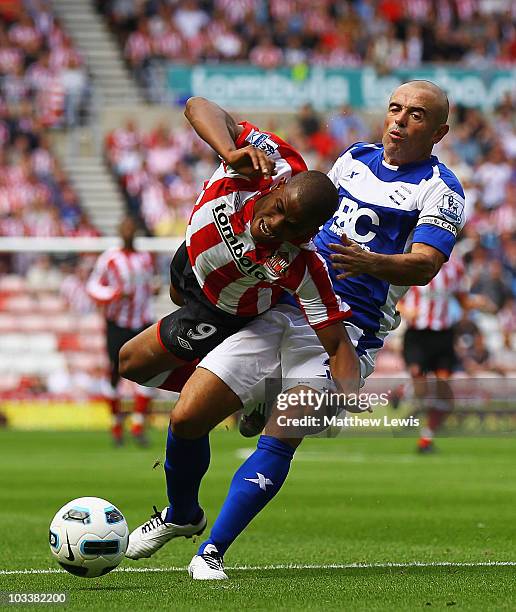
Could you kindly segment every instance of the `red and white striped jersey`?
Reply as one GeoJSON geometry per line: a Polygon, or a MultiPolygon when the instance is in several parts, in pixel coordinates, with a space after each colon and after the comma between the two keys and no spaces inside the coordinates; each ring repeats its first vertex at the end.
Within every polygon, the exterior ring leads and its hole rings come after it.
{"type": "Polygon", "coordinates": [[[285,242],[271,248],[254,242],[250,229],[255,203],[281,181],[306,170],[305,161],[290,145],[271,133],[259,131],[254,125],[243,122],[244,130],[236,142],[237,148],[252,144],[264,151],[275,161],[277,174],[269,179],[260,178],[252,180],[240,175],[224,164],[220,165],[204,188],[195,205],[186,233],[186,242],[190,261],[197,280],[207,298],[221,310],[239,316],[256,316],[275,305],[284,289],[295,295],[309,322],[316,330],[352,315],[350,309],[335,296],[324,260],[317,254],[312,243],[305,244],[285,242]]]}
{"type": "Polygon", "coordinates": [[[132,329],[139,329],[153,321],[153,316],[151,308],[152,283],[154,274],[154,263],[150,253],[141,251],[131,251],[120,248],[111,248],[100,255],[87,282],[87,290],[89,294],[97,303],[104,305],[106,318],[120,327],[132,329]]]}
{"type": "Polygon", "coordinates": [[[458,293],[464,293],[468,290],[463,263],[458,258],[453,257],[446,263],[427,286],[413,286],[403,300],[402,307],[408,326],[413,329],[429,329],[437,331],[449,329],[455,322],[453,304],[454,296],[458,293]]]}

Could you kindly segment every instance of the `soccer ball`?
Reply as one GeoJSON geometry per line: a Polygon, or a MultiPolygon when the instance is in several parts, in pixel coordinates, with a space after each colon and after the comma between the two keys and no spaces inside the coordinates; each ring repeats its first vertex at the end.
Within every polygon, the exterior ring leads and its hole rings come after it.
{"type": "Polygon", "coordinates": [[[91,578],[106,574],[118,566],[124,557],[128,544],[129,531],[127,523],[121,512],[112,504],[106,500],[94,497],[81,497],[68,502],[56,513],[50,525],[49,534],[50,551],[64,569],[77,576],[91,578]]]}

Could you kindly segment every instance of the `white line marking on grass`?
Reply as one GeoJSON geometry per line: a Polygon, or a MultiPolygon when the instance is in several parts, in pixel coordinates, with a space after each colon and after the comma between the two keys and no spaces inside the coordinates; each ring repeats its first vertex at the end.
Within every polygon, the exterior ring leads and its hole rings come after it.
{"type": "MultiPolygon", "coordinates": [[[[396,563],[398,562],[377,563],[326,564],[281,564],[258,566],[245,565],[241,566],[229,566],[224,569],[239,571],[256,571],[279,570],[285,569],[290,570],[333,569],[343,570],[348,569],[368,569],[426,567],[499,567],[516,566],[516,561],[457,562],[416,562],[396,563]]],[[[173,567],[119,567],[113,572],[130,573],[162,573],[187,571],[186,567],[171,566],[173,567]]],[[[0,575],[66,574],[66,570],[50,568],[44,569],[0,570],[0,575]]]]}

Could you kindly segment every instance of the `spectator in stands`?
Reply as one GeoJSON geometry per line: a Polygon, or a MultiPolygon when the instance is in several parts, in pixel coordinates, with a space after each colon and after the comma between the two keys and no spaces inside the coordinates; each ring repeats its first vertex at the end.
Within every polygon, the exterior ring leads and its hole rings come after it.
{"type": "Polygon", "coordinates": [[[504,347],[510,351],[512,348],[512,339],[516,333],[516,295],[507,300],[504,306],[498,314],[499,319],[504,339],[504,347]]]}
{"type": "Polygon", "coordinates": [[[486,207],[490,209],[496,208],[504,202],[507,194],[507,188],[513,174],[513,170],[508,162],[500,145],[495,145],[488,153],[485,160],[481,162],[476,170],[475,175],[477,181],[481,189],[481,197],[486,207]]]}
{"type": "MultiPolygon", "coordinates": [[[[28,103],[33,109],[37,117],[45,126],[52,127],[63,123],[66,99],[82,99],[87,87],[86,76],[82,68],[82,60],[63,30],[58,20],[52,16],[48,9],[43,3],[25,2],[17,19],[6,29],[0,29],[0,76],[2,80],[1,96],[9,106],[28,103]]],[[[68,125],[74,125],[77,118],[77,113],[71,112],[71,101],[68,106],[68,125]]]]}
{"type": "Polygon", "coordinates": [[[278,67],[283,61],[283,53],[280,47],[276,46],[273,42],[271,35],[264,34],[252,49],[249,54],[249,59],[251,63],[266,69],[270,69],[278,67]]]}
{"type": "Polygon", "coordinates": [[[137,77],[144,78],[143,70],[147,65],[152,52],[152,40],[149,31],[147,18],[141,17],[138,22],[138,29],[130,34],[125,45],[124,54],[131,67],[136,73],[137,77]]]}
{"type": "Polygon", "coordinates": [[[49,255],[43,254],[38,256],[33,264],[28,271],[26,277],[27,288],[35,293],[48,292],[58,292],[62,281],[62,276],[58,269],[52,265],[52,261],[49,255]]]}
{"type": "Polygon", "coordinates": [[[87,283],[92,269],[92,265],[87,258],[79,263],[74,271],[73,268],[63,279],[59,288],[59,292],[66,302],[71,312],[82,314],[88,314],[95,311],[97,305],[87,290],[87,283]]]}
{"type": "Polygon", "coordinates": [[[330,134],[335,140],[339,148],[343,150],[353,143],[358,141],[367,139],[368,129],[364,122],[358,114],[353,112],[353,109],[348,105],[344,105],[339,108],[335,114],[331,116],[328,127],[330,134]]]}
{"type": "Polygon", "coordinates": [[[458,325],[457,332],[459,336],[456,344],[459,361],[462,368],[469,376],[480,376],[484,373],[489,372],[493,372],[503,376],[506,372],[505,368],[496,363],[486,345],[484,334],[481,331],[474,323],[470,322],[464,327],[458,325]]]}
{"type": "Polygon", "coordinates": [[[44,135],[31,115],[24,115],[25,109],[21,105],[16,113],[0,110],[0,223],[3,235],[14,236],[54,236],[75,235],[79,232],[85,235],[99,235],[96,230],[91,234],[91,224],[87,223],[84,229],[80,227],[83,219],[77,195],[70,186],[50,149],[48,137],[44,135]],[[4,127],[4,137],[2,138],[2,127],[4,127]]]}
{"type": "Polygon", "coordinates": [[[512,280],[509,275],[504,269],[500,260],[490,260],[486,266],[476,271],[471,278],[471,293],[474,295],[480,295],[487,296],[495,306],[497,311],[501,309],[505,303],[512,295],[512,287],[511,289],[512,280]]]}
{"type": "Polygon", "coordinates": [[[320,127],[320,119],[314,109],[310,104],[306,103],[300,107],[297,117],[297,122],[302,135],[306,138],[308,138],[319,131],[320,127]]]}
{"type": "Polygon", "coordinates": [[[74,55],[70,55],[67,59],[67,63],[61,70],[60,75],[61,83],[64,89],[65,95],[65,120],[67,126],[74,126],[79,122],[80,110],[83,103],[87,87],[87,76],[86,72],[80,63],[78,57],[74,55]]]}
{"type": "Polygon", "coordinates": [[[173,16],[175,24],[187,40],[194,38],[199,33],[202,28],[208,24],[210,18],[207,12],[202,9],[198,0],[183,0],[176,9],[174,17],[173,16]]]}

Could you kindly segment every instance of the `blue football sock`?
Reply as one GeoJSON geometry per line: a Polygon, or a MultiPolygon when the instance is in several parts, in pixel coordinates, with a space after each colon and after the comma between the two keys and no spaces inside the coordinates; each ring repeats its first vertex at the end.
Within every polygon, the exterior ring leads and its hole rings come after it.
{"type": "Polygon", "coordinates": [[[250,522],[272,499],[280,489],[287,476],[295,449],[274,437],[262,435],[259,439],[256,451],[242,464],[233,477],[228,494],[221,510],[212,528],[209,539],[202,543],[197,554],[202,554],[208,544],[214,544],[222,556],[231,544],[250,522]]]}
{"type": "Polygon", "coordinates": [[[198,494],[201,481],[209,466],[210,460],[210,454],[209,435],[193,440],[181,438],[173,434],[169,426],[166,450],[166,457],[164,467],[166,478],[168,499],[170,503],[165,521],[177,524],[184,524],[196,522],[201,519],[201,511],[198,500],[198,494]]]}

